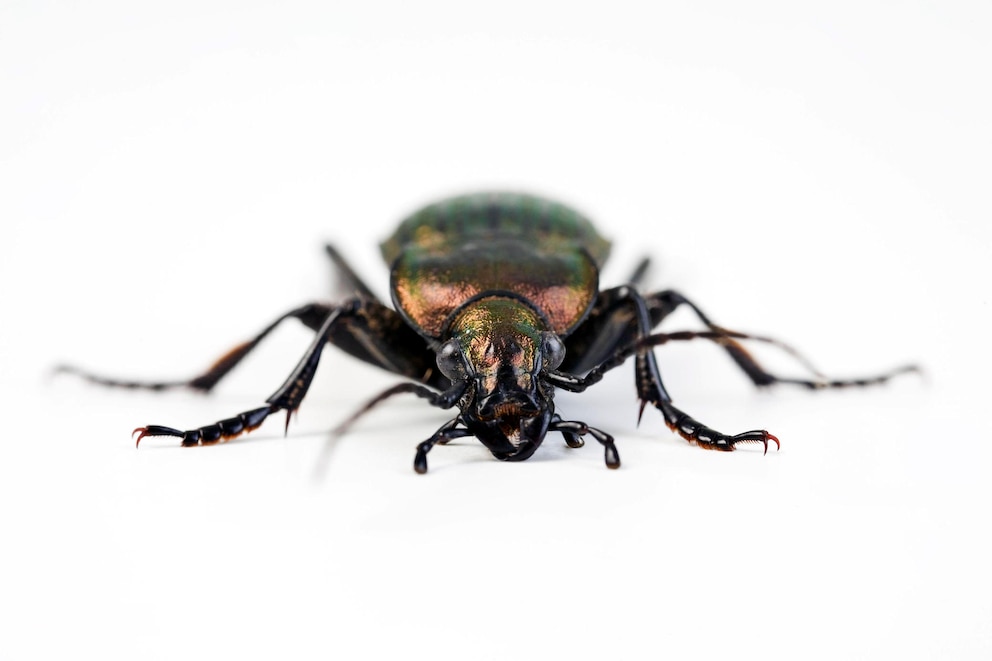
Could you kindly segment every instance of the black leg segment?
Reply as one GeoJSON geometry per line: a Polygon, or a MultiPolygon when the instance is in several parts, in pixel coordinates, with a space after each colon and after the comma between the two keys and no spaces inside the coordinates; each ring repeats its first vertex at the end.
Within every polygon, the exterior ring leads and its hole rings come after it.
{"type": "Polygon", "coordinates": [[[428,469],[427,460],[427,453],[437,444],[444,444],[453,439],[472,435],[471,432],[464,428],[459,428],[456,426],[462,422],[459,416],[446,423],[440,428],[428,439],[418,444],[414,462],[414,469],[418,474],[422,474],[426,473],[428,469]]]}
{"type": "MultiPolygon", "coordinates": [[[[434,355],[418,336],[412,345],[402,343],[408,336],[391,334],[399,315],[373,301],[354,299],[339,306],[323,308],[324,313],[312,342],[294,369],[276,391],[265,400],[267,404],[213,424],[191,430],[180,430],[160,425],[151,425],[135,429],[138,444],[145,436],[173,436],[181,438],[184,446],[213,443],[229,439],[258,427],[268,416],[277,411],[286,411],[286,429],[292,415],[299,407],[313,380],[324,346],[332,343],[382,368],[411,377],[418,377],[430,371],[425,362],[434,355]]],[[[424,385],[412,383],[402,385],[386,395],[412,391],[438,405],[452,406],[460,393],[438,393],[424,385]]],[[[296,315],[288,312],[252,340],[227,355],[236,358],[217,361],[223,368],[222,377],[283,319],[296,315]]],[[[218,380],[220,369],[213,368],[204,375],[181,385],[191,385],[207,376],[218,380]]],[[[302,319],[313,324],[314,318],[308,314],[302,319]]],[[[374,401],[367,408],[378,402],[374,401]]]]}
{"type": "Polygon", "coordinates": [[[620,464],[619,456],[612,436],[596,428],[591,427],[585,423],[577,421],[565,421],[556,415],[549,427],[549,431],[556,431],[561,433],[565,439],[567,445],[572,448],[582,447],[583,443],[581,437],[587,434],[592,435],[598,442],[604,446],[604,455],[606,466],[611,469],[619,468],[620,464]]]}

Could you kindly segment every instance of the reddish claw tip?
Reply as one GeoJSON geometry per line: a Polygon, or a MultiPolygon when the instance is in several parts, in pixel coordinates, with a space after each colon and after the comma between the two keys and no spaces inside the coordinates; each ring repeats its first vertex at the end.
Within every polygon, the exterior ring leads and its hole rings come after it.
{"type": "Polygon", "coordinates": [[[132,438],[135,434],[141,432],[135,442],[135,447],[138,448],[141,440],[148,434],[148,427],[137,427],[132,432],[132,438]]]}
{"type": "Polygon", "coordinates": [[[764,444],[765,446],[765,450],[764,454],[767,454],[768,444],[768,439],[774,442],[776,446],[776,451],[780,450],[780,444],[779,439],[775,436],[765,431],[766,439],[764,444]]]}

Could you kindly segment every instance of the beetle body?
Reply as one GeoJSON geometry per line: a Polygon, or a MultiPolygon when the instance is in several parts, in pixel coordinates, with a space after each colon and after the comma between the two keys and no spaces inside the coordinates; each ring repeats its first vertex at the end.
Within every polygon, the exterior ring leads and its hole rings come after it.
{"type": "Polygon", "coordinates": [[[501,459],[520,460],[531,456],[543,439],[554,415],[553,390],[542,376],[559,365],[565,354],[561,340],[589,314],[598,292],[598,268],[609,253],[609,243],[601,238],[587,219],[563,205],[526,195],[480,194],[456,198],[431,205],[408,218],[382,246],[383,256],[391,267],[391,292],[396,309],[429,343],[438,345],[440,371],[453,382],[468,381],[460,406],[467,429],[501,459]]]}
{"type": "Polygon", "coordinates": [[[763,429],[728,435],[706,426],[676,407],[663,385],[653,348],[669,342],[703,339],[717,343],[757,386],[784,382],[814,388],[875,384],[915,367],[905,367],[866,379],[828,380],[814,370],[812,379],[781,378],[766,371],[745,349],[739,340],[762,341],[788,350],[808,367],[806,362],[781,342],[717,327],[701,309],[675,290],[641,293],[637,287],[648,263],[642,262],[625,285],[599,290],[599,272],[611,248],[586,217],[565,205],[534,196],[511,193],[482,193],[449,198],[410,214],[380,247],[390,269],[392,308],[379,301],[334,247],[326,249],[352,296],[340,305],[309,303],[285,313],[251,339],[226,353],[205,372],[189,380],[136,382],[105,378],[74,368],[62,368],[104,385],[161,390],[177,386],[209,391],[285,319],[295,318],[316,332],[314,340],[285,382],[259,407],[203,427],[182,430],[155,424],[137,428],[138,442],[145,436],[176,436],[187,446],[219,442],[256,428],[273,412],[286,411],[286,426],[307,393],[326,344],[408,379],[374,398],[339,429],[394,394],[412,393],[443,409],[458,408],[458,413],[418,446],[413,466],[420,473],[427,471],[426,455],[434,445],[465,436],[476,436],[498,459],[513,461],[531,457],[549,432],[559,432],[570,447],[580,447],[587,433],[603,445],[607,467],[619,467],[619,457],[612,436],[583,422],[564,420],[554,409],[555,388],[581,392],[600,381],[605,373],[632,358],[641,412],[649,404],[660,412],[666,424],[685,439],[707,449],[732,450],[740,443],[778,444],[778,439],[763,429]],[[704,330],[652,333],[654,328],[679,306],[688,306],[704,326],[704,330]]]}

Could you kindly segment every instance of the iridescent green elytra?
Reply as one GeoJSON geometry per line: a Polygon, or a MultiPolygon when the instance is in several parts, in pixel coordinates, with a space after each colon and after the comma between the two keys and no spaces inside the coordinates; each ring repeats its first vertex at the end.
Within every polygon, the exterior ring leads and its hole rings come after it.
{"type": "Polygon", "coordinates": [[[404,220],[393,235],[382,243],[382,254],[392,270],[391,281],[394,303],[409,323],[427,337],[440,338],[453,312],[467,300],[486,292],[507,291],[533,304],[555,332],[564,337],[588,314],[598,292],[598,271],[608,256],[610,244],[599,235],[587,219],[569,207],[531,195],[503,193],[484,193],[451,198],[424,208],[404,220]]]}

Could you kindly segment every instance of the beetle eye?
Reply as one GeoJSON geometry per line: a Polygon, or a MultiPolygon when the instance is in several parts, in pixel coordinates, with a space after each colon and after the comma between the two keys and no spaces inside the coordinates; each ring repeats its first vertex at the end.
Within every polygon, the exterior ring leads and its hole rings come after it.
{"type": "Polygon", "coordinates": [[[441,373],[453,381],[464,379],[466,372],[460,346],[457,340],[452,339],[443,344],[437,352],[436,361],[439,369],[441,373]]]}
{"type": "Polygon", "coordinates": [[[565,356],[565,349],[564,345],[558,336],[552,332],[543,332],[542,351],[545,369],[550,370],[556,369],[562,362],[565,356]]]}

